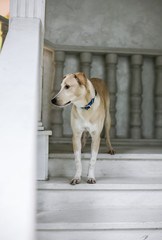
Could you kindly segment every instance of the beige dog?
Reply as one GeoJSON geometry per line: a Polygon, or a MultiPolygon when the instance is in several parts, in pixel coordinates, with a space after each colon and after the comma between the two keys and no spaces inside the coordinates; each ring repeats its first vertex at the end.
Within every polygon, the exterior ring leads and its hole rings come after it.
{"type": "Polygon", "coordinates": [[[71,113],[71,124],[73,135],[72,142],[73,140],[73,148],[75,157],[76,171],[75,175],[71,182],[74,185],[80,183],[81,179],[82,170],[81,159],[81,147],[83,148],[85,145],[86,138],[85,138],[87,130],[89,132],[92,138],[91,152],[91,156],[88,173],[88,183],[96,183],[94,171],[96,161],[100,143],[100,136],[105,122],[106,143],[110,154],[114,154],[114,150],[112,148],[109,135],[111,120],[109,112],[110,100],[109,94],[106,86],[103,80],[95,78],[89,79],[85,77],[84,73],[81,72],[73,74],[73,73],[65,75],[61,84],[61,89],[59,93],[52,99],[52,103],[58,106],[66,106],[72,103],[73,105],[71,113]]]}

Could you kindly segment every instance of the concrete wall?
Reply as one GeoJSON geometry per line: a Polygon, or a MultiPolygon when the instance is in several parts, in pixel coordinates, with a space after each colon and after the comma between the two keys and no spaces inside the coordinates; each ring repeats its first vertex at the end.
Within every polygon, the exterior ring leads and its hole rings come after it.
{"type": "Polygon", "coordinates": [[[161,25],[162,19],[162,0],[83,0],[47,0],[46,19],[46,38],[55,44],[72,45],[88,45],[110,47],[143,48],[155,48],[157,49],[162,48],[162,42],[160,36],[162,36],[162,29],[161,25]]]}
{"type": "MultiPolygon", "coordinates": [[[[161,26],[162,18],[162,0],[156,0],[86,0],[47,0],[46,17],[46,33],[45,38],[55,44],[66,45],[114,47],[135,48],[162,49],[162,30],[161,26]]],[[[129,122],[129,88],[131,83],[130,80],[130,67],[129,58],[124,57],[120,57],[118,62],[117,73],[117,86],[118,90],[117,95],[117,133],[118,137],[129,137],[129,130],[128,126],[129,122]]],[[[150,58],[145,58],[143,68],[143,100],[142,107],[143,111],[142,116],[143,121],[142,132],[143,136],[147,138],[152,138],[154,133],[153,120],[153,115],[154,107],[153,100],[154,66],[154,60],[150,58]]],[[[91,72],[91,77],[99,77],[104,79],[105,75],[103,56],[93,56],[91,72]]],[[[79,59],[73,55],[66,55],[64,74],[71,72],[75,72],[79,70],[79,59]]],[[[70,107],[66,107],[63,113],[64,121],[64,135],[71,135],[70,124],[70,107]]]]}

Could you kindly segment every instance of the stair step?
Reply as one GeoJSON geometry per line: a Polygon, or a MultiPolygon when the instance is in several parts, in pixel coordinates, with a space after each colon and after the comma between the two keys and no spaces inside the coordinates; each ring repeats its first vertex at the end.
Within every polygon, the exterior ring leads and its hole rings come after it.
{"type": "Polygon", "coordinates": [[[73,209],[77,209],[78,204],[82,210],[85,206],[90,209],[92,208],[107,207],[150,207],[162,207],[162,178],[99,178],[96,184],[87,184],[85,178],[82,179],[82,183],[74,186],[69,184],[70,179],[66,178],[54,178],[49,181],[45,182],[38,182],[38,188],[37,195],[38,204],[37,202],[38,211],[48,211],[58,209],[67,209],[73,205],[73,209]]]}
{"type": "Polygon", "coordinates": [[[48,181],[38,181],[37,184],[37,189],[40,190],[66,190],[73,191],[73,190],[77,191],[82,190],[86,191],[88,190],[92,191],[99,190],[162,190],[162,177],[160,178],[109,178],[98,178],[96,184],[88,184],[87,182],[87,178],[83,177],[80,184],[75,185],[71,185],[70,182],[71,178],[59,177],[54,177],[56,178],[52,178],[48,181]]]}
{"type": "Polygon", "coordinates": [[[146,209],[142,208],[94,208],[90,209],[85,207],[84,209],[74,209],[71,205],[71,208],[67,209],[57,209],[53,211],[39,212],[37,216],[37,234],[39,240],[48,239],[46,240],[59,239],[73,240],[75,239],[80,240],[84,238],[90,240],[97,240],[101,239],[101,235],[103,240],[109,239],[114,240],[120,239],[121,240],[129,239],[130,240],[143,240],[148,239],[155,240],[160,240],[162,237],[162,209],[154,208],[146,209]]]}
{"type": "MultiPolygon", "coordinates": [[[[121,146],[151,146],[149,147],[156,146],[162,146],[162,139],[135,139],[118,138],[114,139],[111,139],[111,141],[112,145],[116,147],[121,146]]],[[[72,137],[67,137],[59,138],[55,137],[54,140],[52,137],[50,140],[50,147],[51,149],[56,148],[53,146],[59,145],[63,145],[71,144],[72,146],[72,137]]],[[[105,145],[105,140],[103,137],[101,140],[101,146],[104,145],[105,145]]],[[[91,139],[90,136],[87,140],[87,144],[89,144],[91,143],[91,139]]]]}
{"type": "MultiPolygon", "coordinates": [[[[98,154],[95,171],[97,178],[106,176],[111,177],[162,177],[162,148],[160,147],[119,147],[115,155],[110,155],[104,152],[104,150],[98,154]]],[[[74,157],[73,153],[68,152],[68,146],[61,152],[67,151],[66,153],[51,153],[49,156],[49,177],[57,177],[61,176],[68,177],[73,177],[75,172],[75,168],[74,157]]],[[[83,173],[82,176],[87,176],[88,168],[90,157],[90,153],[83,153],[82,156],[83,173]]]]}
{"type": "Polygon", "coordinates": [[[135,209],[129,208],[99,208],[87,209],[89,208],[81,209],[73,209],[71,205],[71,209],[60,209],[53,211],[45,212],[41,212],[37,214],[38,229],[42,228],[42,229],[46,227],[48,230],[52,229],[71,230],[75,230],[82,229],[86,230],[91,229],[121,229],[135,228],[142,229],[153,228],[157,228],[162,229],[162,209],[156,208],[149,209],[133,208],[135,209]]]}
{"type": "Polygon", "coordinates": [[[105,146],[101,145],[96,164],[96,184],[87,184],[87,174],[90,156],[90,145],[88,145],[85,151],[82,155],[83,175],[81,183],[74,186],[69,183],[75,172],[75,168],[74,157],[71,144],[53,144],[54,152],[49,155],[49,181],[39,181],[37,184],[37,206],[38,210],[37,219],[37,240],[51,240],[55,239],[60,240],[101,240],[105,240],[109,239],[114,240],[147,240],[162,240],[162,148],[159,146],[138,146],[118,146],[114,149],[118,152],[114,155],[107,154],[105,146]]]}

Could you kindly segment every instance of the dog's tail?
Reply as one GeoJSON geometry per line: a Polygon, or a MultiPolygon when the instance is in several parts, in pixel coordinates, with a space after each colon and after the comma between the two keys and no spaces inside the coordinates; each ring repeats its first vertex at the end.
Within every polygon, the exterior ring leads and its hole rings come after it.
{"type": "Polygon", "coordinates": [[[82,134],[81,143],[81,150],[83,154],[84,150],[86,143],[87,139],[88,135],[87,137],[87,133],[85,130],[82,134]]]}

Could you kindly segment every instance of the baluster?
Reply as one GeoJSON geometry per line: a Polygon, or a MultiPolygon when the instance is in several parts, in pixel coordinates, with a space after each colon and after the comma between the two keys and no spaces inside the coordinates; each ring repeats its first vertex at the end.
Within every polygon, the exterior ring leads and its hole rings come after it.
{"type": "Polygon", "coordinates": [[[155,88],[155,138],[159,139],[162,138],[162,56],[158,56],[157,58],[156,56],[156,71],[155,88]]]}
{"type": "Polygon", "coordinates": [[[115,138],[116,136],[116,94],[117,90],[116,83],[116,67],[118,60],[117,54],[106,54],[106,73],[107,79],[106,79],[109,91],[110,97],[110,107],[111,123],[111,127],[110,134],[111,138],[115,138]]]}
{"type": "MultiPolygon", "coordinates": [[[[65,52],[61,51],[56,51],[55,54],[55,70],[54,87],[54,95],[55,95],[59,92],[61,85],[61,80],[63,77],[64,64],[65,58],[65,52]]],[[[52,107],[51,121],[52,123],[52,133],[53,131],[52,137],[62,137],[63,135],[63,120],[62,113],[63,109],[62,108],[52,107]]]]}
{"type": "Polygon", "coordinates": [[[141,75],[142,71],[143,58],[142,55],[133,55],[131,58],[131,87],[130,92],[131,90],[130,103],[130,134],[131,138],[136,139],[140,139],[141,137],[141,128],[142,122],[141,115],[142,97],[142,79],[141,75]]]}
{"type": "Polygon", "coordinates": [[[91,62],[92,60],[92,54],[88,52],[82,52],[84,53],[80,53],[80,67],[82,72],[84,72],[87,78],[90,78],[91,62]]]}
{"type": "Polygon", "coordinates": [[[43,79],[42,98],[42,121],[45,128],[46,129],[51,129],[51,86],[53,83],[51,84],[52,81],[54,81],[54,50],[50,48],[46,47],[44,47],[44,53],[43,60],[44,62],[43,67],[44,65],[43,72],[43,79]]]}

